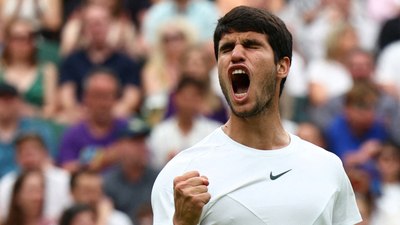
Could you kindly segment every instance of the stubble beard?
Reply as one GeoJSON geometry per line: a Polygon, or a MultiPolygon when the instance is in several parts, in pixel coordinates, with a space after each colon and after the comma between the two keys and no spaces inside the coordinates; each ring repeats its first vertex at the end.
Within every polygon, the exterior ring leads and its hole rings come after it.
{"type": "Polygon", "coordinates": [[[262,96],[256,96],[255,106],[249,110],[247,111],[240,112],[236,111],[233,105],[229,95],[228,88],[227,90],[226,85],[222,80],[220,75],[219,77],[219,82],[223,93],[232,113],[236,116],[240,118],[249,118],[257,116],[264,114],[270,109],[272,104],[273,96],[275,94],[277,81],[275,72],[271,72],[273,73],[267,75],[267,80],[264,86],[264,88],[262,92],[262,96]]]}

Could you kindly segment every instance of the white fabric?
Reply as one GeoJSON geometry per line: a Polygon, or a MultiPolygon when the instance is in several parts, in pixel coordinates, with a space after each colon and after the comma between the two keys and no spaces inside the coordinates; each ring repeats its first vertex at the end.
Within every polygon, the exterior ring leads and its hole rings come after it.
{"type": "Polygon", "coordinates": [[[175,117],[173,117],[166,120],[155,126],[150,136],[149,140],[150,148],[152,152],[151,160],[154,167],[160,169],[167,163],[169,154],[177,153],[184,149],[188,148],[192,146],[212,132],[222,124],[215,121],[202,117],[197,117],[194,121],[193,127],[189,133],[183,134],[178,125],[178,122],[175,117]]]}
{"type": "Polygon", "coordinates": [[[111,213],[111,214],[107,223],[107,225],[133,225],[131,221],[127,215],[119,211],[115,210],[111,213]]]}
{"type": "Polygon", "coordinates": [[[382,191],[382,196],[377,199],[376,205],[376,209],[374,214],[372,217],[371,225],[400,225],[400,182],[395,184],[388,184],[383,186],[382,191]]]}
{"type": "Polygon", "coordinates": [[[319,60],[317,61],[313,61],[309,66],[307,74],[309,75],[309,82],[319,84],[324,86],[328,94],[328,98],[332,98],[340,96],[344,94],[351,89],[353,83],[351,75],[345,67],[341,64],[335,61],[329,60],[319,60]]]}
{"type": "Polygon", "coordinates": [[[400,40],[391,44],[385,48],[378,59],[377,68],[376,78],[378,83],[385,85],[395,85],[400,95],[400,65],[399,61],[400,57],[400,40]]]}
{"type": "Polygon", "coordinates": [[[152,202],[154,217],[154,225],[171,225],[174,211],[173,186],[173,178],[188,171],[195,170],[208,177],[210,183],[208,187],[211,198],[210,202],[205,205],[200,220],[200,225],[241,225],[245,224],[258,225],[352,225],[362,220],[357,208],[353,191],[339,158],[333,154],[292,135],[290,144],[282,149],[270,150],[261,150],[253,149],[236,142],[229,138],[220,127],[214,132],[196,145],[189,149],[182,152],[169,162],[159,174],[152,191],[152,202]],[[270,179],[270,173],[277,175],[289,170],[291,171],[274,180],[270,179]]]}
{"type": "MultiPolygon", "coordinates": [[[[45,218],[55,220],[59,218],[66,207],[70,205],[71,200],[69,188],[69,182],[70,178],[69,174],[65,171],[59,168],[51,166],[46,169],[44,173],[46,182],[45,191],[44,216],[45,218]]],[[[0,184],[0,217],[4,218],[8,213],[11,200],[12,191],[13,187],[18,175],[15,171],[7,174],[1,179],[0,184]]]]}
{"type": "MultiPolygon", "coordinates": [[[[35,26],[39,27],[40,23],[40,20],[39,15],[37,15],[35,4],[34,1],[36,0],[5,0],[3,4],[4,4],[2,14],[11,17],[17,9],[17,5],[19,1],[23,1],[22,2],[18,17],[21,18],[26,19],[33,22],[35,26]]],[[[45,0],[38,0],[39,8],[40,11],[43,12],[48,9],[47,8],[47,1],[45,0]]]]}

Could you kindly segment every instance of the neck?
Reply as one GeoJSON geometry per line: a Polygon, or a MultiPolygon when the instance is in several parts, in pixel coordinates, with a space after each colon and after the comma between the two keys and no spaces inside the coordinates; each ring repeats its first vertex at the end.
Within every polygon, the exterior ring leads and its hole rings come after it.
{"type": "Polygon", "coordinates": [[[388,184],[394,184],[399,183],[399,177],[396,173],[396,175],[387,175],[382,177],[382,179],[383,183],[388,184]]]}
{"type": "Polygon", "coordinates": [[[26,60],[24,59],[11,59],[9,63],[7,64],[11,65],[16,68],[21,69],[28,69],[32,67],[32,64],[26,60]]]}
{"type": "Polygon", "coordinates": [[[34,225],[38,224],[38,223],[40,219],[38,216],[34,215],[25,214],[24,216],[25,218],[26,223],[24,224],[30,225],[34,225]]]}
{"type": "Polygon", "coordinates": [[[223,128],[224,132],[230,137],[237,142],[246,146],[257,149],[264,150],[269,150],[282,148],[286,146],[290,143],[290,137],[284,129],[281,123],[278,109],[271,108],[270,112],[267,110],[259,115],[247,118],[242,118],[232,114],[230,118],[223,128]]]}
{"type": "Polygon", "coordinates": [[[183,12],[185,12],[188,4],[188,1],[180,0],[181,1],[177,1],[176,5],[177,4],[178,11],[183,12]]]}
{"type": "Polygon", "coordinates": [[[123,168],[124,172],[124,174],[127,180],[133,182],[137,182],[142,176],[144,172],[144,167],[141,165],[136,164],[128,167],[123,168]]]}
{"type": "Polygon", "coordinates": [[[190,132],[193,126],[194,120],[194,118],[189,116],[179,116],[178,114],[177,118],[178,126],[182,133],[186,135],[187,134],[190,132]]]}
{"type": "Polygon", "coordinates": [[[101,63],[105,61],[107,57],[111,54],[111,50],[109,48],[105,46],[101,47],[90,46],[88,49],[88,56],[92,62],[97,63],[101,63]]]}
{"type": "Polygon", "coordinates": [[[91,132],[94,136],[102,136],[108,133],[112,127],[113,125],[113,121],[112,119],[99,121],[89,119],[88,121],[88,125],[91,132]]]}

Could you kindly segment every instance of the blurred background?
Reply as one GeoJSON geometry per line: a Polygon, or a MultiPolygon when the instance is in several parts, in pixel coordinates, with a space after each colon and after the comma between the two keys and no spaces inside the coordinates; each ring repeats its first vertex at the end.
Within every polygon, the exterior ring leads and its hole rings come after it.
{"type": "Polygon", "coordinates": [[[219,86],[212,40],[213,32],[218,19],[235,6],[246,5],[265,9],[279,16],[286,23],[294,38],[293,62],[281,100],[281,112],[286,130],[334,153],[341,158],[356,194],[357,203],[364,219],[363,225],[400,225],[400,0],[134,0],[0,0],[0,224],[9,225],[145,225],[152,224],[150,196],[153,183],[158,173],[169,160],[182,150],[191,146],[227,121],[229,110],[219,86]]]}

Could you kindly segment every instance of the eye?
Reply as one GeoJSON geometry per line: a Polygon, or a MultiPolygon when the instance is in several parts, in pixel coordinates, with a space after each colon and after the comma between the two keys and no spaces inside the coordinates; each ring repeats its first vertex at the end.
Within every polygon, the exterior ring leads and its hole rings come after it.
{"type": "Polygon", "coordinates": [[[234,44],[230,43],[224,43],[226,44],[222,44],[219,49],[219,52],[222,53],[226,53],[232,51],[234,47],[234,44]]]}

